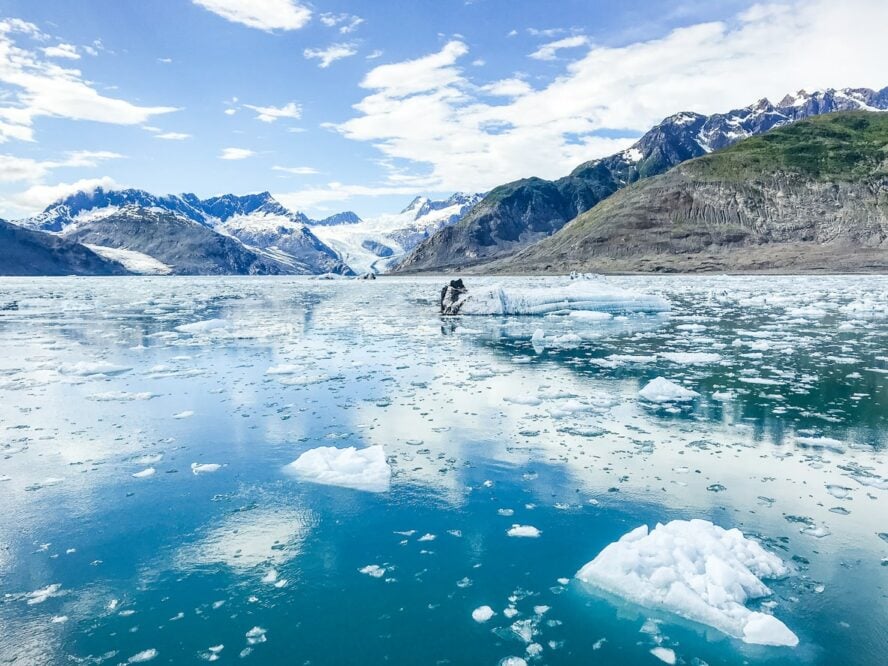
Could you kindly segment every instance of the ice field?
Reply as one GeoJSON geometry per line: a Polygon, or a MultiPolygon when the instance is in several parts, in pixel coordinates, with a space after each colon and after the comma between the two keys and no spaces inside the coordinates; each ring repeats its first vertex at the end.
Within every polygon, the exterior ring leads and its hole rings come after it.
{"type": "MultiPolygon", "coordinates": [[[[594,312],[532,307],[537,316],[470,313],[445,319],[437,314],[442,279],[323,280],[304,278],[90,278],[0,279],[0,664],[228,663],[281,664],[682,664],[888,664],[888,277],[711,277],[596,278],[596,294],[633,292],[649,298],[642,312],[623,312],[617,299],[594,312]]],[[[478,302],[526,306],[529,293],[576,293],[565,278],[466,279],[466,286],[488,296],[478,302]]]]}

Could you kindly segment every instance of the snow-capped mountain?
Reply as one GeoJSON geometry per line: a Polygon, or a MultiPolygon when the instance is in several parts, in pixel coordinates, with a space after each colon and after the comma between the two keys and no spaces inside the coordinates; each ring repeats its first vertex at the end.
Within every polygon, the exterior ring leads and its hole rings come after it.
{"type": "Polygon", "coordinates": [[[447,199],[439,200],[418,196],[399,213],[381,215],[372,219],[342,222],[338,224],[316,223],[311,226],[312,231],[328,246],[334,249],[342,260],[358,273],[372,272],[381,274],[419,243],[428,238],[442,228],[458,222],[484,195],[478,194],[455,193],[447,199]]]}
{"type": "MultiPolygon", "coordinates": [[[[105,220],[126,221],[125,229],[132,233],[138,228],[131,223],[140,216],[147,223],[156,223],[160,218],[169,223],[171,216],[206,227],[210,233],[234,238],[249,250],[256,250],[273,257],[285,266],[280,272],[311,273],[352,273],[335,252],[318,239],[307,226],[312,221],[300,212],[292,212],[278,202],[267,192],[240,196],[229,194],[202,200],[193,194],[157,196],[139,189],[109,190],[97,187],[96,190],[79,192],[57,201],[37,216],[18,221],[19,225],[36,230],[72,235],[90,225],[94,226],[105,220]]],[[[112,234],[116,249],[133,249],[138,242],[122,233],[112,234]]],[[[182,232],[188,226],[167,224],[165,228],[182,232]]],[[[231,266],[247,265],[242,261],[231,266]]],[[[103,223],[102,228],[108,230],[108,225],[103,223]]]]}

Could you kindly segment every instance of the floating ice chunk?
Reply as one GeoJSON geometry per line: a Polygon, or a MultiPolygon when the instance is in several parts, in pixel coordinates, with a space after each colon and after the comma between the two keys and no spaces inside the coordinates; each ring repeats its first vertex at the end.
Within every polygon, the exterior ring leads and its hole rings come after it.
{"type": "Polygon", "coordinates": [[[378,445],[360,449],[350,447],[341,449],[333,447],[318,447],[302,453],[298,459],[286,466],[286,470],[293,473],[300,479],[320,484],[340,486],[373,492],[385,492],[389,490],[391,479],[391,469],[387,462],[383,447],[378,445]]]}
{"type": "Polygon", "coordinates": [[[267,641],[266,634],[266,629],[258,626],[255,626],[245,634],[248,644],[252,645],[259,643],[263,643],[267,641]]]}
{"type": "Polygon", "coordinates": [[[773,616],[746,608],[747,600],[768,596],[772,592],[760,579],[786,576],[790,572],[779,557],[766,551],[756,542],[746,538],[738,529],[725,530],[705,520],[675,520],[665,525],[659,524],[650,532],[644,524],[608,546],[577,573],[577,579],[643,606],[667,610],[685,618],[714,627],[727,634],[749,643],[794,646],[798,644],[798,638],[779,620],[773,616]]]}
{"type": "Polygon", "coordinates": [[[147,392],[138,392],[112,391],[110,392],[103,392],[90,395],[86,399],[102,402],[111,402],[116,401],[123,402],[149,400],[159,396],[158,394],[147,392]]]}
{"type": "Polygon", "coordinates": [[[511,537],[536,538],[541,535],[541,531],[536,527],[528,525],[513,524],[511,528],[507,530],[507,535],[511,537]]]}
{"type": "Polygon", "coordinates": [[[658,646],[650,650],[651,654],[661,661],[667,664],[672,665],[676,664],[676,657],[675,652],[671,649],[658,646]]]}
{"type": "Polygon", "coordinates": [[[36,605],[44,602],[50,598],[60,596],[64,593],[61,592],[61,584],[55,583],[29,593],[25,595],[26,603],[29,605],[36,605]]]}
{"type": "Polygon", "coordinates": [[[639,392],[639,396],[648,401],[657,403],[690,401],[701,396],[695,391],[686,388],[662,377],[657,377],[646,384],[639,392]]]}
{"type": "Polygon", "coordinates": [[[30,491],[40,490],[40,489],[57,485],[63,482],[65,478],[55,477],[48,477],[42,481],[26,486],[25,490],[30,491]]]}
{"type": "Polygon", "coordinates": [[[65,363],[60,365],[59,370],[62,374],[84,377],[101,376],[109,376],[122,374],[131,370],[131,367],[116,365],[101,361],[95,362],[82,361],[74,363],[65,363]]]}
{"type": "Polygon", "coordinates": [[[528,395],[519,395],[517,396],[504,396],[503,401],[508,403],[527,406],[538,406],[543,402],[539,397],[528,395]]]}
{"type": "Polygon", "coordinates": [[[191,467],[192,473],[196,475],[200,474],[211,473],[217,472],[221,467],[221,464],[211,463],[191,463],[191,467]]]}
{"type": "Polygon", "coordinates": [[[484,605],[473,610],[472,615],[473,620],[479,623],[484,623],[490,620],[495,615],[495,611],[488,605],[484,605]]]}
{"type": "Polygon", "coordinates": [[[127,663],[144,663],[152,660],[156,658],[159,654],[157,650],[152,648],[140,652],[130,657],[127,661],[127,663]]]}
{"type": "Polygon", "coordinates": [[[374,578],[381,578],[386,573],[386,569],[375,564],[371,565],[368,565],[361,568],[358,571],[363,574],[368,575],[374,578]]]}
{"type": "Polygon", "coordinates": [[[659,355],[665,359],[677,364],[686,365],[698,365],[715,363],[721,360],[721,356],[715,353],[699,352],[664,352],[659,355]]]}
{"type": "Polygon", "coordinates": [[[501,285],[484,288],[471,289],[459,312],[468,315],[542,315],[558,312],[566,313],[578,310],[610,313],[667,312],[671,306],[664,298],[629,291],[607,284],[599,284],[587,281],[577,281],[565,286],[523,288],[501,285]]]}
{"type": "Polygon", "coordinates": [[[189,418],[194,415],[194,412],[190,410],[175,413],[172,418],[179,420],[189,418]]]}
{"type": "Polygon", "coordinates": [[[817,450],[828,450],[837,453],[844,453],[847,449],[842,441],[828,437],[796,437],[795,441],[799,445],[805,448],[811,448],[817,450]]]}
{"type": "Polygon", "coordinates": [[[499,666],[527,666],[526,660],[520,657],[514,656],[510,656],[503,659],[499,662],[499,666]]]}
{"type": "Polygon", "coordinates": [[[156,472],[155,467],[150,467],[130,475],[134,478],[147,478],[153,476],[156,472]]]}
{"type": "Polygon", "coordinates": [[[225,320],[216,318],[208,320],[195,322],[190,324],[181,325],[176,327],[176,331],[193,335],[215,331],[225,329],[229,327],[229,322],[225,320]]]}
{"type": "Polygon", "coordinates": [[[417,540],[421,542],[425,542],[434,541],[436,538],[436,534],[426,533],[417,540]]]}
{"type": "Polygon", "coordinates": [[[283,375],[298,374],[306,370],[302,366],[290,364],[281,364],[279,365],[269,367],[265,374],[272,375],[283,375]]]}

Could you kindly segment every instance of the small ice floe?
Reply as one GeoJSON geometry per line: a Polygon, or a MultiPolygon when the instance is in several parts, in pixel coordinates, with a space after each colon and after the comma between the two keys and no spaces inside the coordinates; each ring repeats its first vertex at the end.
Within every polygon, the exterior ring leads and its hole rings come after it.
{"type": "Polygon", "coordinates": [[[808,448],[816,450],[827,450],[837,454],[845,453],[846,447],[842,441],[828,437],[797,437],[795,439],[796,444],[804,448],[808,448]]]}
{"type": "Polygon", "coordinates": [[[216,331],[228,328],[230,323],[225,320],[216,318],[208,320],[195,322],[194,323],[177,326],[175,330],[179,332],[194,335],[216,331]]]}
{"type": "Polygon", "coordinates": [[[745,608],[748,600],[769,596],[772,592],[760,579],[785,577],[790,571],[780,558],[762,548],[760,544],[747,538],[737,529],[726,530],[705,520],[675,520],[650,530],[644,524],[608,546],[593,560],[580,569],[576,576],[579,580],[640,605],[668,611],[690,620],[714,627],[747,643],[780,646],[796,646],[798,637],[775,616],[745,608]]]}
{"type": "Polygon", "coordinates": [[[434,541],[436,538],[436,534],[427,533],[420,537],[419,537],[418,541],[423,542],[427,542],[434,541]]]}
{"type": "Polygon", "coordinates": [[[245,634],[248,644],[252,645],[267,642],[266,631],[267,630],[259,626],[255,626],[245,634]]]}
{"type": "Polygon", "coordinates": [[[478,623],[484,623],[490,620],[496,613],[489,605],[484,605],[477,608],[472,611],[472,619],[478,623]]]}
{"type": "Polygon", "coordinates": [[[527,666],[526,660],[520,657],[514,656],[510,656],[505,658],[500,661],[498,666],[527,666]]]}
{"type": "Polygon", "coordinates": [[[546,287],[515,287],[508,285],[497,285],[468,290],[461,280],[454,280],[441,291],[441,313],[448,315],[544,315],[558,313],[568,314],[574,311],[589,311],[620,314],[647,312],[653,313],[666,312],[671,308],[669,302],[661,297],[633,292],[603,282],[587,281],[574,281],[567,285],[546,287]]]}
{"type": "Polygon", "coordinates": [[[205,651],[200,653],[201,658],[207,661],[211,662],[216,661],[220,658],[220,654],[224,648],[224,644],[220,644],[215,646],[211,646],[205,651]]]}
{"type": "Polygon", "coordinates": [[[341,449],[333,447],[318,447],[304,452],[293,462],[286,466],[285,470],[303,480],[319,484],[339,486],[372,492],[385,492],[389,490],[391,481],[391,469],[387,461],[383,447],[380,444],[362,449],[351,447],[341,449]]]}
{"type": "Polygon", "coordinates": [[[24,595],[27,605],[33,605],[40,604],[51,598],[61,596],[64,594],[61,590],[61,584],[55,583],[31,592],[24,595]]]}
{"type": "Polygon", "coordinates": [[[87,396],[87,399],[99,402],[120,402],[143,401],[153,399],[159,395],[151,392],[138,392],[116,391],[109,392],[101,392],[87,396]]]}
{"type": "Polygon", "coordinates": [[[671,649],[659,646],[651,649],[650,652],[654,657],[667,664],[672,665],[676,664],[676,657],[675,652],[671,649]]]}
{"type": "Polygon", "coordinates": [[[187,410],[174,414],[172,418],[180,420],[189,418],[193,416],[194,412],[190,410],[187,410]]]}
{"type": "Polygon", "coordinates": [[[74,363],[65,363],[60,365],[59,370],[61,374],[83,377],[104,376],[110,376],[119,375],[130,371],[131,367],[116,365],[101,361],[95,362],[82,361],[74,363]]]}
{"type": "Polygon", "coordinates": [[[191,470],[194,475],[204,474],[217,472],[222,466],[221,464],[211,463],[191,463],[191,470]]]}
{"type": "Polygon", "coordinates": [[[646,384],[638,393],[640,397],[650,402],[657,403],[680,402],[691,401],[701,396],[695,391],[691,390],[662,377],[657,377],[646,384]]]}
{"type": "Polygon", "coordinates": [[[148,478],[155,475],[156,471],[155,467],[150,467],[130,475],[134,478],[148,478]]]}
{"type": "Polygon", "coordinates": [[[536,538],[540,536],[542,532],[537,528],[530,525],[513,524],[512,527],[507,530],[507,534],[509,537],[530,538],[536,538]]]}
{"type": "Polygon", "coordinates": [[[137,653],[129,658],[126,662],[131,664],[138,663],[143,663],[151,661],[157,657],[159,653],[156,649],[150,648],[137,653]]]}
{"type": "Polygon", "coordinates": [[[63,482],[65,478],[57,477],[48,477],[42,481],[36,482],[25,487],[25,491],[34,491],[53,486],[57,485],[63,482]]]}
{"type": "Polygon", "coordinates": [[[386,572],[386,569],[376,564],[367,565],[359,569],[359,573],[370,576],[374,578],[380,578],[384,576],[386,572]]]}
{"type": "Polygon", "coordinates": [[[699,352],[662,352],[659,356],[669,361],[681,365],[700,365],[716,363],[721,360],[721,356],[715,353],[699,352]]]}

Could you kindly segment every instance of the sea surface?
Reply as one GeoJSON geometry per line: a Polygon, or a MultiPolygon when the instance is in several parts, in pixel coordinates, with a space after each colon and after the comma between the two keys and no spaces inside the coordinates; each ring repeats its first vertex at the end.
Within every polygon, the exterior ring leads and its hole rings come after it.
{"type": "MultiPolygon", "coordinates": [[[[439,279],[325,280],[281,278],[65,278],[0,279],[0,663],[28,664],[353,664],[497,664],[512,656],[534,664],[660,664],[652,648],[669,648],[679,664],[888,664],[888,277],[610,277],[601,282],[664,296],[673,304],[669,315],[633,315],[596,321],[565,317],[438,317],[439,279]],[[740,530],[786,561],[793,573],[768,583],[774,594],[751,605],[772,612],[800,638],[797,648],[748,645],[719,631],[588,588],[573,576],[606,546],[637,526],[693,517],[740,530]],[[390,491],[372,492],[305,482],[284,468],[314,446],[383,446],[393,473],[390,491]],[[656,376],[698,391],[700,398],[678,405],[647,403],[637,392],[656,376]],[[536,527],[536,539],[508,536],[512,524],[536,527]],[[472,611],[486,604],[496,613],[485,623],[473,621],[472,611]]],[[[554,279],[512,279],[509,286],[550,284],[554,279]]]]}

